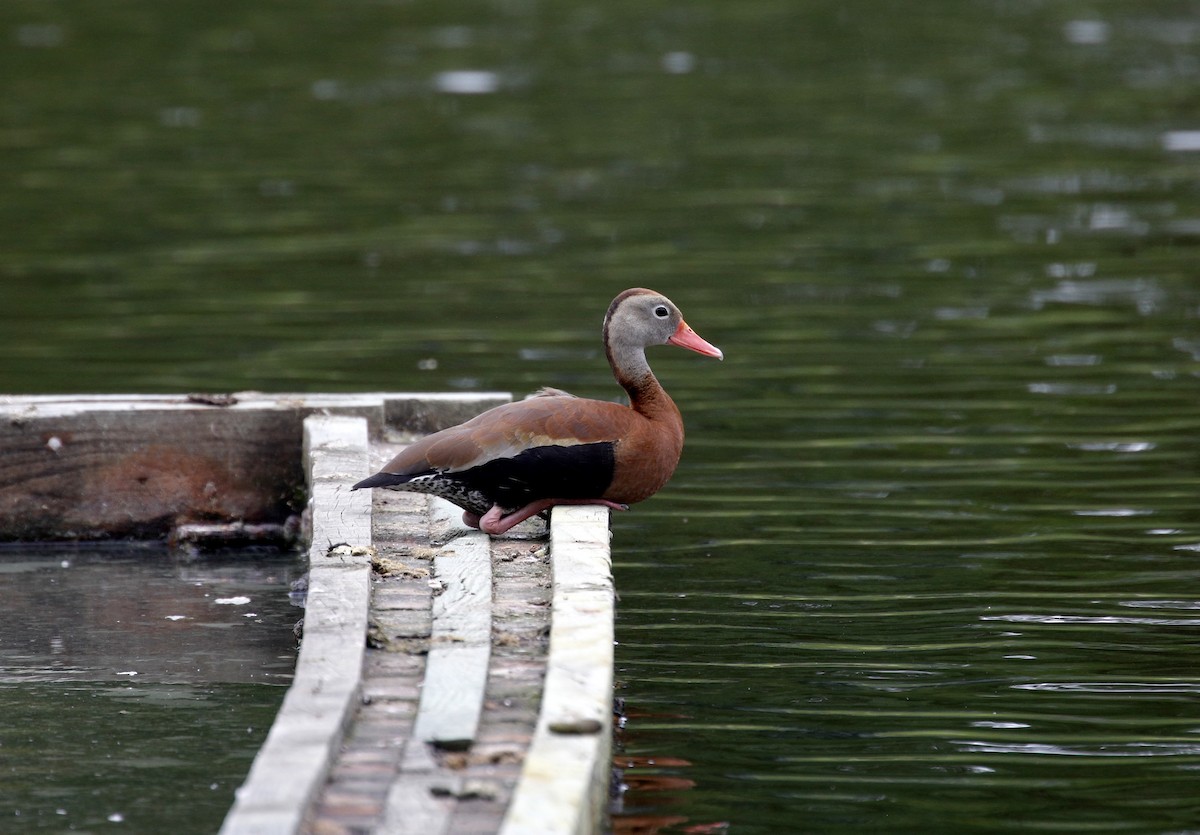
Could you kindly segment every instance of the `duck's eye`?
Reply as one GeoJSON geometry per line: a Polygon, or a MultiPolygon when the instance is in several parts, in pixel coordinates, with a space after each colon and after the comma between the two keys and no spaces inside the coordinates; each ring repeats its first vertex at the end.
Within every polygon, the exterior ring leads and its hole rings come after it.
{"type": "Polygon", "coordinates": [[[669,309],[664,305],[658,305],[654,310],[654,315],[659,318],[667,318],[669,315],[669,309]]]}

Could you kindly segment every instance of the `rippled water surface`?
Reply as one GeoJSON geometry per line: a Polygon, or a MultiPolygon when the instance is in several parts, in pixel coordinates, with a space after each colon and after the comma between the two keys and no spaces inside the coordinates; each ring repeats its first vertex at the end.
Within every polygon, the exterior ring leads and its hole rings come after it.
{"type": "Polygon", "coordinates": [[[617,829],[676,832],[1048,831],[1177,832],[1200,828],[1200,752],[1198,438],[1200,179],[1200,31],[1194,2],[782,2],[238,4],[128,2],[115,7],[13,0],[1,8],[0,101],[0,389],[11,391],[378,390],[529,390],[546,384],[601,398],[615,395],[598,340],[600,315],[618,290],[644,284],[672,295],[697,331],[726,351],[724,364],[661,348],[650,360],[683,409],[690,438],[678,476],[660,496],[614,519],[624,762],[631,763],[617,829]]]}
{"type": "Polygon", "coordinates": [[[0,727],[0,832],[93,832],[117,825],[134,832],[216,831],[267,732],[291,678],[296,649],[291,627],[303,612],[289,604],[289,582],[300,570],[293,556],[244,555],[183,560],[156,546],[128,550],[44,547],[21,555],[8,548],[0,552],[0,727]]]}

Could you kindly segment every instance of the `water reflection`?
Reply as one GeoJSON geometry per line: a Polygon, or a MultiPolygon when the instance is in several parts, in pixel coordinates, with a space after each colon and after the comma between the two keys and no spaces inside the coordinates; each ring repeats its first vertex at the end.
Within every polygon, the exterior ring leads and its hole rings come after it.
{"type": "Polygon", "coordinates": [[[246,555],[237,560],[180,561],[152,548],[126,553],[70,549],[48,554],[26,553],[0,561],[0,574],[4,579],[0,602],[6,614],[0,627],[0,683],[138,680],[157,683],[239,683],[288,684],[294,662],[294,639],[290,629],[301,613],[287,604],[287,585],[299,569],[293,556],[246,555]]]}
{"type": "Polygon", "coordinates": [[[433,86],[438,92],[462,95],[477,95],[497,92],[501,86],[500,78],[497,73],[485,70],[454,70],[440,73],[434,78],[433,86]]]}
{"type": "Polygon", "coordinates": [[[0,711],[5,717],[0,743],[5,756],[5,788],[0,817],[24,831],[88,831],[118,822],[134,832],[216,831],[281,702],[294,665],[295,645],[291,627],[299,613],[288,602],[288,581],[298,570],[295,557],[261,554],[197,560],[174,560],[161,547],[123,551],[78,549],[9,549],[0,555],[0,711]]]}
{"type": "Polygon", "coordinates": [[[176,685],[79,681],[59,684],[25,683],[19,686],[0,684],[0,706],[6,718],[0,737],[5,755],[5,789],[0,805],[6,831],[35,832],[96,831],[120,823],[130,832],[216,832],[270,725],[282,696],[282,688],[266,688],[256,685],[176,685]]]}

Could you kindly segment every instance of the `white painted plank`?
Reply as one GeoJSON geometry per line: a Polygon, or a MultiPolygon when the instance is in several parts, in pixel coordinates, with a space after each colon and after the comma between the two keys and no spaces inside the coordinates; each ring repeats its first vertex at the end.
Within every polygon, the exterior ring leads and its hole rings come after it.
{"type": "Polygon", "coordinates": [[[370,498],[367,491],[350,492],[349,486],[367,474],[367,420],[360,418],[311,416],[305,419],[304,451],[314,540],[310,548],[309,588],[303,639],[293,681],[265,742],[222,827],[221,835],[275,835],[298,832],[305,812],[324,781],[358,697],[370,598],[370,498]],[[328,542],[345,543],[330,555],[328,542]]]}
{"type": "MultiPolygon", "coordinates": [[[[453,835],[448,832],[454,800],[450,794],[437,795],[434,790],[440,785],[439,778],[431,773],[411,774],[394,784],[389,794],[383,823],[373,831],[373,835],[453,835]]],[[[411,739],[409,744],[425,745],[411,739]]]]}
{"type": "Polygon", "coordinates": [[[463,513],[462,509],[445,500],[430,495],[429,500],[430,528],[431,544],[437,547],[445,544],[461,536],[471,533],[477,530],[467,526],[462,520],[463,513]]]}
{"type": "Polygon", "coordinates": [[[432,609],[433,623],[433,638],[435,642],[450,642],[456,645],[489,646],[491,634],[492,579],[489,536],[476,532],[460,538],[440,549],[434,558],[434,577],[444,585],[444,591],[434,598],[432,609]]]}
{"type": "Polygon", "coordinates": [[[502,835],[587,835],[600,831],[611,766],[611,727],[613,672],[614,599],[607,509],[595,506],[559,506],[551,512],[551,553],[554,583],[548,669],[537,728],[516,789],[500,831],[502,835]]]}
{"type": "Polygon", "coordinates": [[[328,564],[338,567],[369,565],[369,547],[371,542],[371,492],[366,490],[352,491],[351,486],[365,476],[367,469],[365,452],[368,441],[366,421],[356,418],[325,416],[311,416],[304,421],[304,442],[303,451],[309,488],[312,523],[310,565],[314,567],[328,564]],[[351,553],[335,549],[339,545],[347,545],[351,553]]]}
{"type": "Polygon", "coordinates": [[[461,536],[440,549],[434,557],[433,579],[444,587],[434,600],[431,641],[417,715],[406,747],[399,776],[389,791],[384,817],[376,835],[439,835],[446,834],[454,804],[452,797],[460,778],[440,768],[433,755],[433,747],[455,750],[468,748],[476,736],[482,709],[490,659],[492,584],[490,538],[478,532],[461,536]]]}
{"type": "Polygon", "coordinates": [[[421,696],[421,706],[413,732],[414,738],[447,750],[464,750],[469,748],[475,737],[481,713],[483,690],[486,684],[490,648],[485,646],[463,646],[445,645],[431,648],[428,656],[427,669],[421,696]]]}
{"type": "Polygon", "coordinates": [[[462,536],[442,548],[434,558],[434,579],[444,587],[433,603],[431,645],[420,702],[413,733],[415,739],[445,748],[461,749],[469,746],[475,735],[481,713],[490,655],[492,587],[490,541],[486,534],[476,533],[462,536]]]}

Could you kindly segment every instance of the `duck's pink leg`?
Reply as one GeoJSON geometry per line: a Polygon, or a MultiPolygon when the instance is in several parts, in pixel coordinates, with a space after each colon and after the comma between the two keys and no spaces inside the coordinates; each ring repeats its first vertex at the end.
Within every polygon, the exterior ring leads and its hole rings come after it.
{"type": "MultiPolygon", "coordinates": [[[[495,505],[481,517],[469,514],[477,520],[478,524],[473,526],[493,536],[503,534],[516,525],[556,505],[600,505],[616,510],[628,510],[628,506],[602,499],[544,499],[532,503],[507,515],[499,505],[495,505]]],[[[464,522],[471,524],[468,514],[464,512],[464,522]]]]}

